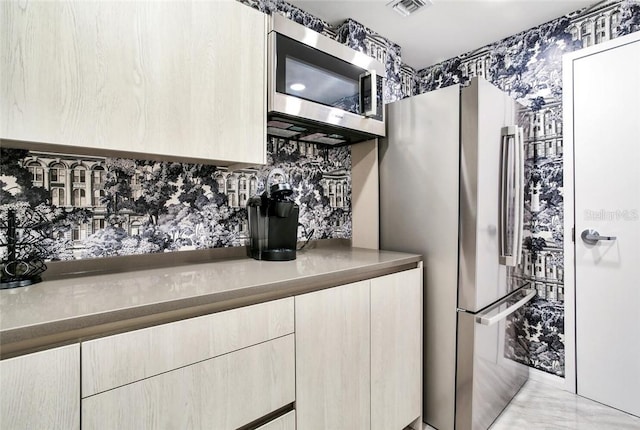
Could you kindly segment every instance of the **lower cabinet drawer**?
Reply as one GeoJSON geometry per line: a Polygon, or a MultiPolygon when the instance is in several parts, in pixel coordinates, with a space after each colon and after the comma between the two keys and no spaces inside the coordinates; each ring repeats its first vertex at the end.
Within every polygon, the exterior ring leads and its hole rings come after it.
{"type": "MultiPolygon", "coordinates": [[[[82,399],[82,429],[201,429],[232,430],[251,422],[295,401],[295,384],[294,335],[289,335],[279,338],[169,372],[82,399]]],[[[288,429],[291,427],[279,427],[272,421],[273,429],[288,429]]]]}
{"type": "Polygon", "coordinates": [[[82,343],[82,383],[81,392],[83,398],[151,377],[289,334],[294,332],[294,311],[293,298],[285,298],[207,315],[88,341],[82,343]]]}
{"type": "Polygon", "coordinates": [[[256,430],[295,430],[295,410],[293,410],[284,415],[281,416],[276,419],[265,424],[255,429],[256,430]]]}

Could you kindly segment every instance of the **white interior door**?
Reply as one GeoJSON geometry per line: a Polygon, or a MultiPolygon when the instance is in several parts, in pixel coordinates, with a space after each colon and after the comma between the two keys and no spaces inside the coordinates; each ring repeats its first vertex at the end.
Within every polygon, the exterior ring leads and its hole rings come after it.
{"type": "Polygon", "coordinates": [[[579,394],[635,415],[640,416],[640,38],[634,37],[635,41],[573,60],[573,71],[575,238],[576,356],[577,390],[579,394]],[[592,237],[581,237],[590,229],[592,237]],[[597,234],[605,237],[597,241],[597,234]]]}

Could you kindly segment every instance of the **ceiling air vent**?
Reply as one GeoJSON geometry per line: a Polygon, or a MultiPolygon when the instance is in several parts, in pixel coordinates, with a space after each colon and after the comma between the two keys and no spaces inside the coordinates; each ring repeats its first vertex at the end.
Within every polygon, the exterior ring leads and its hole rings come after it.
{"type": "Polygon", "coordinates": [[[418,11],[419,10],[429,6],[432,4],[432,0],[394,0],[386,4],[391,8],[404,17],[406,17],[418,11]]]}

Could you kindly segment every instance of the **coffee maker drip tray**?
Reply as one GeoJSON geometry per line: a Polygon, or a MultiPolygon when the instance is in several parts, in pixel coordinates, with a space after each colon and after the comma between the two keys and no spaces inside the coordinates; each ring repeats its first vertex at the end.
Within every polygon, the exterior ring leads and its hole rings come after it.
{"type": "Polygon", "coordinates": [[[264,250],[251,249],[251,257],[255,259],[261,260],[272,261],[288,261],[296,259],[296,249],[282,248],[277,249],[262,249],[264,250]]]}

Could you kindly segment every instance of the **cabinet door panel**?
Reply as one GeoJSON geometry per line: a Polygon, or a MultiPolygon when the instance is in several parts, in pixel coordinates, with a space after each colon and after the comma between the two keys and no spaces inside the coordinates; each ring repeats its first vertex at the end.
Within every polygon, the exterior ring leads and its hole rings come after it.
{"type": "Polygon", "coordinates": [[[190,16],[189,2],[93,2],[57,1],[53,2],[7,2],[2,6],[9,24],[6,52],[10,52],[9,61],[1,66],[8,81],[2,92],[7,95],[2,104],[3,118],[2,137],[13,139],[113,150],[172,154],[180,151],[174,142],[188,140],[190,87],[185,67],[189,66],[189,52],[184,49],[189,43],[188,23],[190,16]]]}
{"type": "Polygon", "coordinates": [[[278,300],[184,320],[88,341],[82,344],[82,396],[86,397],[97,393],[204,360],[292,333],[294,328],[294,316],[293,297],[278,300]]]}
{"type": "Polygon", "coordinates": [[[219,430],[233,430],[295,401],[294,335],[288,335],[283,337],[134,383],[86,398],[82,399],[82,429],[166,429],[207,428],[219,430]]]}
{"type": "Polygon", "coordinates": [[[250,163],[266,163],[266,18],[264,14],[234,0],[205,2],[123,1],[116,2],[63,0],[50,2],[36,1],[13,1],[0,3],[0,44],[4,59],[0,67],[0,138],[33,142],[41,149],[55,150],[57,145],[77,147],[81,153],[128,156],[135,158],[181,158],[250,163]]]}
{"type": "Polygon", "coordinates": [[[0,361],[0,429],[15,430],[50,429],[80,429],[80,359],[79,344],[62,347],[0,361]]]}
{"type": "Polygon", "coordinates": [[[191,104],[193,144],[197,146],[199,152],[210,158],[241,160],[251,163],[266,163],[266,22],[264,14],[243,5],[239,8],[236,0],[193,2],[192,37],[192,54],[193,64],[191,78],[192,106],[191,104]],[[224,17],[212,25],[211,17],[224,17]]]}
{"type": "Polygon", "coordinates": [[[73,16],[62,2],[0,2],[0,44],[4,61],[0,63],[2,96],[0,100],[0,130],[2,138],[33,140],[48,142],[57,137],[66,126],[61,120],[75,117],[75,106],[81,104],[76,86],[68,83],[77,80],[79,70],[74,65],[76,58],[74,44],[63,47],[62,42],[68,39],[66,29],[71,28],[73,23],[73,16]],[[66,68],[68,75],[68,82],[62,81],[62,72],[66,68]]]}
{"type": "Polygon", "coordinates": [[[87,51],[79,54],[78,63],[87,67],[86,75],[94,80],[95,89],[84,87],[80,88],[86,98],[94,94],[93,109],[82,113],[82,123],[77,123],[77,129],[86,131],[87,139],[71,137],[73,145],[147,153],[179,155],[182,147],[177,142],[187,143],[190,136],[190,122],[189,111],[190,89],[187,71],[190,64],[190,53],[184,49],[190,42],[189,24],[191,6],[189,2],[95,2],[97,10],[92,10],[92,2],[81,2],[77,8],[87,13],[84,20],[90,25],[96,24],[94,44],[86,44],[87,51]]]}
{"type": "Polygon", "coordinates": [[[295,297],[296,335],[296,383],[297,391],[296,406],[297,428],[308,430],[368,429],[370,424],[370,410],[369,281],[363,281],[295,297]]]}
{"type": "Polygon", "coordinates": [[[403,429],[421,415],[422,330],[422,269],[418,268],[372,279],[371,286],[371,390],[372,430],[403,429]]]}

